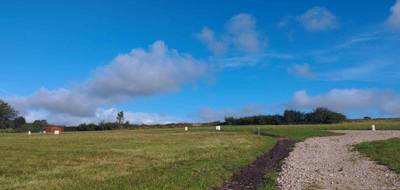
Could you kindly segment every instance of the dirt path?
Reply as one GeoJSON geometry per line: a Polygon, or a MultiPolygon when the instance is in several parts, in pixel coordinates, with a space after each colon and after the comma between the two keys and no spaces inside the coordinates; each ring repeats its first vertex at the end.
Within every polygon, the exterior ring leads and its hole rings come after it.
{"type": "Polygon", "coordinates": [[[357,152],[351,150],[352,145],[366,141],[381,140],[396,137],[400,137],[400,131],[336,131],[347,134],[340,136],[312,138],[300,143],[297,143],[293,151],[285,161],[278,182],[282,190],[311,189],[374,189],[378,190],[389,189],[400,189],[400,175],[390,171],[387,167],[379,165],[362,156],[357,152]]]}
{"type": "Polygon", "coordinates": [[[293,147],[294,142],[286,139],[281,139],[272,149],[256,159],[256,160],[246,167],[234,174],[232,178],[224,183],[222,187],[212,188],[210,189],[227,190],[254,190],[258,188],[263,182],[263,178],[266,172],[274,169],[279,166],[280,161],[287,157],[289,155],[290,147],[293,147]]]}

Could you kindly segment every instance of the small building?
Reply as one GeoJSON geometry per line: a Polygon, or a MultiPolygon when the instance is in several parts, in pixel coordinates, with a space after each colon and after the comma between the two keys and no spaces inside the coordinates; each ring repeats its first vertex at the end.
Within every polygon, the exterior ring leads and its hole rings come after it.
{"type": "Polygon", "coordinates": [[[48,125],[45,130],[47,134],[48,133],[54,133],[55,131],[64,132],[64,127],[62,127],[54,125],[48,125]]]}

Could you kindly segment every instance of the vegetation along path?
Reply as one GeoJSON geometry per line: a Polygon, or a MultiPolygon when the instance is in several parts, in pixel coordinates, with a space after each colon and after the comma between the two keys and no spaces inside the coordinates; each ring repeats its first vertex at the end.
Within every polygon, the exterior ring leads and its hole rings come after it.
{"type": "Polygon", "coordinates": [[[294,149],[286,159],[279,177],[278,181],[280,188],[284,190],[289,189],[293,190],[296,189],[400,189],[400,175],[390,170],[385,166],[379,165],[357,152],[353,150],[353,145],[368,141],[381,140],[396,137],[400,137],[400,131],[336,131],[334,132],[344,133],[346,135],[327,137],[310,138],[301,143],[297,143],[294,149]]]}
{"type": "Polygon", "coordinates": [[[259,157],[249,165],[243,168],[239,171],[234,174],[232,178],[224,183],[222,187],[216,188],[212,188],[210,189],[225,190],[254,190],[258,188],[262,185],[264,176],[266,172],[271,171],[275,169],[279,166],[280,161],[289,155],[290,148],[295,142],[290,140],[284,139],[279,139],[276,145],[269,151],[259,157]]]}

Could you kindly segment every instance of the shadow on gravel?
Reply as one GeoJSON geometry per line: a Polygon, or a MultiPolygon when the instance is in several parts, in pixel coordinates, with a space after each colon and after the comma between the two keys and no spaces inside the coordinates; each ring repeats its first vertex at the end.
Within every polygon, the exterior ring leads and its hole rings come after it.
{"type": "Polygon", "coordinates": [[[234,174],[232,178],[224,183],[221,187],[213,187],[209,189],[216,190],[255,190],[263,184],[263,178],[267,172],[272,171],[278,168],[280,164],[281,160],[282,160],[288,156],[291,149],[295,142],[291,140],[285,139],[278,139],[277,143],[270,151],[265,153],[259,157],[249,165],[234,174]]]}

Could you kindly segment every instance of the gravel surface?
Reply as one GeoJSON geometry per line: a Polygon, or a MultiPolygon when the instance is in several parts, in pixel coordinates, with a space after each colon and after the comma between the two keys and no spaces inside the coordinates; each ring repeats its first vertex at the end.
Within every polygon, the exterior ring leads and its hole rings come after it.
{"type": "Polygon", "coordinates": [[[384,166],[379,165],[365,157],[361,156],[357,151],[352,151],[352,145],[367,141],[381,140],[396,137],[400,137],[400,131],[333,131],[340,133],[345,133],[345,135],[328,137],[311,138],[296,144],[294,149],[286,159],[278,180],[279,185],[282,190],[311,189],[367,189],[382,190],[387,189],[400,190],[400,176],[384,166]]]}

